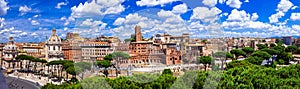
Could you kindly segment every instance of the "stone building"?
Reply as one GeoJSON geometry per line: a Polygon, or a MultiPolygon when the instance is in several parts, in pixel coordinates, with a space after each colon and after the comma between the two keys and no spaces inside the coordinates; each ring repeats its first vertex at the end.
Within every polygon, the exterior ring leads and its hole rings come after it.
{"type": "Polygon", "coordinates": [[[82,55],[82,60],[85,61],[103,60],[104,56],[109,54],[113,52],[114,50],[114,49],[110,43],[106,42],[101,42],[89,41],[85,41],[87,42],[83,42],[81,45],[82,55]]]}
{"type": "Polygon", "coordinates": [[[64,54],[64,59],[67,60],[71,60],[75,62],[77,62],[81,61],[82,55],[81,45],[85,40],[84,38],[80,37],[78,33],[68,33],[66,39],[62,44],[62,50],[64,54]]]}
{"type": "Polygon", "coordinates": [[[176,47],[176,43],[172,43],[170,42],[171,36],[167,34],[162,35],[164,36],[158,35],[150,41],[146,41],[142,39],[141,27],[140,26],[136,26],[135,29],[135,33],[134,38],[135,36],[135,41],[130,43],[129,46],[129,53],[131,57],[130,60],[130,62],[137,65],[139,64],[143,64],[143,65],[160,63],[168,65],[181,64],[181,53],[176,47]]]}
{"type": "Polygon", "coordinates": [[[24,54],[30,56],[32,56],[38,58],[45,58],[45,52],[44,48],[45,44],[43,43],[23,43],[25,44],[21,44],[23,45],[19,47],[21,48],[19,48],[23,55],[24,54]]]}
{"type": "Polygon", "coordinates": [[[52,31],[52,35],[51,36],[45,43],[45,47],[46,51],[45,53],[46,59],[48,62],[56,60],[64,60],[64,55],[62,49],[62,43],[61,39],[57,36],[55,27],[52,31]]]}
{"type": "Polygon", "coordinates": [[[14,69],[14,68],[19,66],[17,62],[16,64],[17,60],[15,58],[17,57],[18,53],[18,47],[15,45],[13,37],[10,37],[9,40],[9,42],[5,44],[5,47],[4,45],[3,50],[1,62],[1,67],[7,69],[14,69]]]}

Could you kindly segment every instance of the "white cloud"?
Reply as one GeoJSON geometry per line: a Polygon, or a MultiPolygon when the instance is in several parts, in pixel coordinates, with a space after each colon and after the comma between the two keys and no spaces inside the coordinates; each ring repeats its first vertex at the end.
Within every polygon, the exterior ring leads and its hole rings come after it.
{"type": "Polygon", "coordinates": [[[218,19],[218,13],[219,15],[222,11],[219,9],[215,7],[214,7],[210,9],[206,7],[197,7],[193,9],[193,13],[191,17],[189,18],[192,20],[201,20],[205,22],[214,21],[218,19]]]}
{"type": "Polygon", "coordinates": [[[205,5],[209,6],[210,7],[214,7],[218,2],[218,0],[204,0],[201,2],[205,5]]]}
{"type": "Polygon", "coordinates": [[[32,20],[31,23],[33,25],[39,25],[40,23],[34,20],[32,20]]]}
{"type": "Polygon", "coordinates": [[[0,28],[3,28],[5,24],[5,18],[0,18],[0,28]]]}
{"type": "Polygon", "coordinates": [[[279,22],[279,20],[277,20],[285,15],[285,13],[281,11],[277,12],[279,13],[274,14],[269,17],[270,23],[274,23],[279,22]]]}
{"type": "Polygon", "coordinates": [[[293,6],[291,9],[293,10],[299,7],[297,6],[293,6]]]}
{"type": "Polygon", "coordinates": [[[160,10],[162,11],[157,12],[157,16],[156,18],[152,18],[144,16],[142,16],[137,13],[127,15],[125,18],[117,18],[119,19],[115,20],[114,25],[118,25],[118,27],[117,28],[113,28],[114,36],[118,36],[119,38],[124,39],[130,37],[130,35],[134,33],[134,28],[137,24],[138,25],[142,27],[142,34],[146,34],[149,36],[154,35],[158,33],[166,32],[173,35],[180,35],[184,32],[188,32],[188,30],[184,20],[178,15],[173,13],[170,11],[160,10]]]}
{"type": "Polygon", "coordinates": [[[59,19],[62,20],[62,21],[67,19],[66,16],[64,16],[59,19]]]}
{"type": "Polygon", "coordinates": [[[7,1],[6,3],[5,0],[0,0],[0,17],[2,15],[6,15],[7,11],[9,8],[7,5],[7,1]]]}
{"type": "Polygon", "coordinates": [[[298,25],[292,25],[292,28],[296,30],[300,31],[300,26],[298,25]]]}
{"type": "Polygon", "coordinates": [[[251,19],[252,20],[254,21],[258,19],[259,17],[257,13],[253,13],[251,19]]]}
{"type": "Polygon", "coordinates": [[[33,33],[30,35],[35,37],[39,35],[38,34],[34,32],[35,33],[33,33]]]}
{"type": "Polygon", "coordinates": [[[174,16],[174,14],[170,11],[166,11],[162,10],[158,12],[157,15],[162,18],[166,18],[174,16]]]}
{"type": "Polygon", "coordinates": [[[287,12],[293,5],[293,3],[292,3],[288,0],[281,0],[277,6],[277,11],[287,12]]]}
{"type": "Polygon", "coordinates": [[[137,1],[136,4],[139,6],[154,6],[159,5],[163,6],[165,4],[177,1],[181,1],[179,0],[139,0],[141,1],[137,1]]]}
{"type": "Polygon", "coordinates": [[[60,9],[62,5],[67,5],[69,3],[61,2],[57,4],[55,8],[56,8],[60,9]]]}
{"type": "Polygon", "coordinates": [[[290,17],[291,20],[300,20],[300,13],[292,13],[290,17]]]}
{"type": "Polygon", "coordinates": [[[228,5],[233,8],[235,8],[239,9],[241,6],[242,2],[239,0],[227,0],[226,3],[228,5]]]}
{"type": "Polygon", "coordinates": [[[252,20],[253,21],[257,20],[259,16],[258,15],[257,13],[252,13],[252,15],[251,15],[245,11],[244,10],[238,11],[237,9],[233,9],[235,10],[232,10],[230,15],[228,16],[227,21],[235,21],[244,22],[252,20]]]}
{"type": "Polygon", "coordinates": [[[27,5],[23,6],[20,6],[19,9],[19,13],[20,11],[22,16],[23,15],[32,10],[30,9],[32,8],[25,6],[27,5]]]}
{"type": "Polygon", "coordinates": [[[113,24],[113,25],[117,26],[122,25],[125,21],[125,19],[123,18],[117,18],[113,24]]]}
{"type": "Polygon", "coordinates": [[[249,13],[245,13],[247,12],[243,10],[241,11],[236,10],[238,9],[234,9],[230,12],[232,13],[228,16],[227,21],[242,21],[240,22],[248,21],[252,18],[251,17],[249,13]]]}
{"type": "Polygon", "coordinates": [[[117,14],[125,10],[125,8],[120,4],[125,1],[123,0],[93,0],[90,2],[86,2],[83,4],[81,3],[77,6],[72,7],[71,9],[72,11],[71,16],[74,16],[71,18],[79,18],[83,16],[89,15],[96,16],[94,15],[102,16],[108,14],[117,14]]]}
{"type": "Polygon", "coordinates": [[[27,32],[22,32],[22,33],[18,35],[20,36],[26,36],[27,34],[27,32]]]}
{"type": "MultiPolygon", "coordinates": [[[[106,26],[106,23],[104,23],[101,21],[95,21],[92,19],[87,19],[81,23],[80,26],[84,26],[93,27],[103,26],[101,25],[106,26]]],[[[106,27],[102,27],[100,28],[104,28],[106,27]]]]}
{"type": "Polygon", "coordinates": [[[283,17],[287,11],[293,7],[293,3],[292,3],[288,0],[281,0],[277,6],[277,10],[276,8],[277,13],[272,15],[269,17],[270,23],[276,23],[280,21],[278,19],[283,17]]]}
{"type": "Polygon", "coordinates": [[[32,17],[36,18],[40,16],[39,15],[35,15],[32,17]]]}
{"type": "Polygon", "coordinates": [[[177,5],[173,7],[172,12],[178,14],[176,13],[181,14],[182,14],[186,12],[187,12],[188,7],[187,6],[186,4],[179,4],[181,5],[177,5]]]}
{"type": "Polygon", "coordinates": [[[249,0],[245,0],[244,2],[249,2],[249,0]]]}
{"type": "Polygon", "coordinates": [[[222,4],[226,2],[226,0],[219,0],[219,3],[222,4]]]}

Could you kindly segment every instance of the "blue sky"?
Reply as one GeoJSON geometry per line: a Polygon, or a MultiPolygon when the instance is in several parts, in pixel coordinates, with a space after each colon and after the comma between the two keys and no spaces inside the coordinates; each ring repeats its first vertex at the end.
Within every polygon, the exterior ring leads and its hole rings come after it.
{"type": "Polygon", "coordinates": [[[193,37],[205,38],[210,37],[237,37],[241,36],[258,37],[285,36],[299,36],[300,28],[300,2],[296,0],[87,0],[50,0],[0,0],[0,42],[7,42],[9,36],[15,37],[16,41],[20,42],[24,41],[28,42],[45,41],[47,36],[51,36],[51,29],[56,27],[58,35],[62,38],[65,38],[67,32],[75,32],[84,37],[94,37],[103,35],[110,36],[117,36],[122,39],[128,38],[132,34],[134,33],[134,26],[139,25],[142,27],[142,32],[145,37],[150,37],[156,34],[166,32],[173,35],[180,35],[183,33],[188,33],[193,37]]]}

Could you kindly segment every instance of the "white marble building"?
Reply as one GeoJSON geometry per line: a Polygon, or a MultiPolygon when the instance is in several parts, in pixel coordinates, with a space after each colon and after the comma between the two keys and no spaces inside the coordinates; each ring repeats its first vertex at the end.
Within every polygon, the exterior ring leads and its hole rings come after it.
{"type": "Polygon", "coordinates": [[[14,37],[10,37],[9,39],[10,41],[3,47],[2,58],[1,63],[1,67],[5,68],[6,69],[14,68],[17,67],[17,63],[14,63],[18,60],[14,59],[17,57],[18,53],[18,48],[15,44],[13,38],[14,37]]]}
{"type": "Polygon", "coordinates": [[[52,31],[52,34],[50,38],[45,42],[46,44],[45,43],[46,55],[45,53],[46,59],[48,62],[56,60],[63,60],[64,54],[63,56],[62,45],[61,39],[57,36],[55,27],[52,31]]]}

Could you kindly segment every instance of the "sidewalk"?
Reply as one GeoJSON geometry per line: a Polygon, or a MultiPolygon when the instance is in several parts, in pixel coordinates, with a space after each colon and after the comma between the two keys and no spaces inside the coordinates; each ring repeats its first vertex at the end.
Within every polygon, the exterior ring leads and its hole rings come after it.
{"type": "Polygon", "coordinates": [[[41,85],[39,86],[42,86],[46,84],[50,82],[51,81],[48,82],[48,78],[46,77],[41,77],[41,79],[37,78],[40,76],[36,76],[32,74],[29,74],[28,77],[26,73],[15,73],[17,72],[7,75],[13,77],[27,80],[33,82],[37,82],[41,85]]]}

